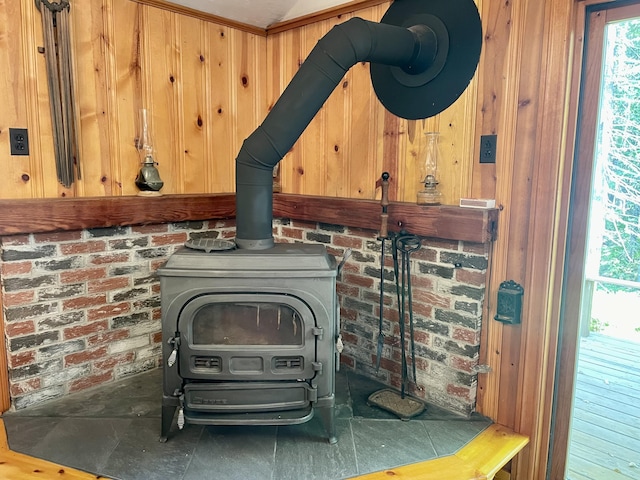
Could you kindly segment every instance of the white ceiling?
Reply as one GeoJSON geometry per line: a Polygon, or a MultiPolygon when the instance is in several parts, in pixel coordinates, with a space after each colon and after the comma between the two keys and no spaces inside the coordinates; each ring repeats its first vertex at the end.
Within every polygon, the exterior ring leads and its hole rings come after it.
{"type": "Polygon", "coordinates": [[[265,28],[272,24],[296,18],[339,5],[350,3],[350,0],[168,0],[169,2],[214,15],[261,28],[265,28]]]}

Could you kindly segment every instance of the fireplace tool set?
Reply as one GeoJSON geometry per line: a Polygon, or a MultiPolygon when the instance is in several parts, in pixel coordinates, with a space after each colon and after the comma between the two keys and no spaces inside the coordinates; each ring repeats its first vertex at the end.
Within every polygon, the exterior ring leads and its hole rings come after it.
{"type": "Polygon", "coordinates": [[[386,255],[385,242],[390,239],[398,311],[399,331],[398,341],[401,349],[401,388],[399,393],[391,389],[384,389],[373,393],[368,399],[368,403],[389,411],[406,420],[421,413],[424,409],[424,405],[421,401],[405,396],[409,381],[407,355],[406,348],[407,344],[406,325],[408,316],[409,330],[409,343],[411,355],[412,377],[414,384],[417,385],[417,377],[415,351],[414,324],[411,279],[410,255],[421,248],[421,241],[419,237],[403,231],[389,234],[388,229],[388,196],[389,176],[388,172],[384,172],[377,183],[382,189],[381,204],[382,208],[380,233],[378,237],[381,243],[379,308],[379,317],[376,359],[376,372],[379,371],[385,339],[384,330],[384,297],[385,259],[386,255]]]}
{"type": "MultiPolygon", "coordinates": [[[[165,442],[176,416],[179,427],[187,423],[207,425],[288,425],[306,422],[319,412],[331,443],[335,442],[335,372],[339,364],[340,317],[336,289],[337,262],[324,245],[275,244],[272,232],[273,204],[273,169],[288,152],[350,68],[359,62],[369,62],[374,92],[388,111],[405,119],[419,119],[436,115],[451,105],[467,87],[476,69],[482,44],[482,26],[474,0],[394,0],[379,24],[355,17],[332,28],[316,45],[259,127],[244,142],[236,159],[236,242],[193,242],[175,252],[160,270],[164,368],[161,437],[165,442]]],[[[396,277],[402,276],[396,291],[401,306],[410,292],[409,254],[420,246],[419,240],[409,235],[397,235],[392,239],[396,277]]],[[[403,361],[403,386],[406,382],[407,360],[403,361]]],[[[379,237],[387,241],[386,227],[379,237]]]]}

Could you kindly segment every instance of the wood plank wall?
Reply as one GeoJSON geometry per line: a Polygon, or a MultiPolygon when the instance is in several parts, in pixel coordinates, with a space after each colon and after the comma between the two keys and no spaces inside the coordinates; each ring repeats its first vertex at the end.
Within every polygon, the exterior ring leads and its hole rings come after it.
{"type": "MultiPolygon", "coordinates": [[[[283,192],[369,199],[376,197],[375,184],[385,170],[390,173],[390,200],[414,202],[424,174],[422,170],[425,147],[425,132],[440,131],[441,160],[439,166],[441,188],[444,204],[457,204],[460,197],[469,196],[474,162],[475,114],[477,84],[475,80],[456,103],[440,115],[424,120],[409,121],[397,118],[385,110],[372,91],[368,63],[362,63],[352,67],[296,144],[280,164],[283,192]]],[[[390,1],[337,16],[292,29],[267,36],[267,48],[274,67],[268,72],[267,89],[270,105],[276,100],[318,40],[335,25],[355,16],[378,22],[388,8],[390,1]]]]}
{"type": "MultiPolygon", "coordinates": [[[[502,209],[487,293],[482,358],[494,370],[479,379],[479,410],[497,421],[531,437],[530,445],[514,464],[515,478],[544,478],[548,443],[558,326],[557,301],[550,292],[560,292],[557,266],[562,264],[562,234],[566,218],[558,212],[559,198],[566,194],[569,183],[562,181],[567,125],[567,86],[572,72],[568,69],[576,6],[582,0],[476,0],[483,20],[484,44],[479,69],[467,92],[449,109],[431,120],[403,121],[384,111],[371,90],[367,65],[355,65],[281,165],[282,192],[368,199],[376,197],[375,181],[385,169],[391,173],[390,199],[413,202],[419,185],[419,165],[424,145],[423,131],[441,131],[441,183],[445,203],[455,204],[461,196],[495,198],[502,209]],[[522,326],[504,326],[494,321],[496,289],[504,279],[519,282],[525,291],[522,326]],[[478,164],[480,134],[498,134],[497,164],[478,164]]],[[[144,105],[152,111],[156,155],[166,194],[216,193],[233,191],[234,160],[242,140],[258,125],[316,41],[335,24],[355,15],[377,21],[390,3],[364,7],[334,18],[310,19],[289,29],[276,29],[268,36],[130,0],[86,0],[73,2],[73,35],[81,121],[83,179],[70,189],[64,189],[55,180],[43,56],[36,51],[41,42],[40,16],[31,0],[0,0],[0,102],[0,163],[0,198],[11,199],[69,196],[113,196],[134,194],[138,157],[134,145],[137,111],[144,105]],[[8,127],[29,127],[32,153],[29,157],[9,157],[8,127]]]]}
{"type": "Polygon", "coordinates": [[[37,51],[42,44],[41,16],[32,0],[0,0],[0,57],[3,67],[0,73],[2,112],[0,116],[0,158],[4,171],[0,179],[0,198],[38,198],[130,195],[138,192],[134,183],[140,160],[135,144],[139,129],[139,109],[146,108],[150,111],[153,143],[161,177],[165,183],[163,194],[229,192],[234,190],[234,160],[241,143],[265,115],[266,36],[127,0],[87,0],[71,2],[73,46],[80,125],[82,179],[67,190],[56,181],[44,55],[37,51]],[[8,127],[29,128],[31,156],[10,156],[8,127]]]}

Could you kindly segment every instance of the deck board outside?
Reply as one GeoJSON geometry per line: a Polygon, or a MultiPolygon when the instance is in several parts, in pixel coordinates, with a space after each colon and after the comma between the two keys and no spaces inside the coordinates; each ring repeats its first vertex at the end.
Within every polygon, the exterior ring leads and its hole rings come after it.
{"type": "Polygon", "coordinates": [[[567,472],[567,479],[572,480],[640,480],[640,344],[599,334],[593,334],[582,339],[580,344],[567,472]]]}

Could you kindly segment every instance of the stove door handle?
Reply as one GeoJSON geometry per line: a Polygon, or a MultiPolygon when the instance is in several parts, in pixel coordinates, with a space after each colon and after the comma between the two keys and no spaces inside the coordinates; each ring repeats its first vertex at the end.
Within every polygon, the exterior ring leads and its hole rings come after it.
{"type": "Polygon", "coordinates": [[[177,356],[177,348],[174,348],[170,355],[169,356],[167,362],[168,367],[172,367],[175,364],[177,356]]]}

